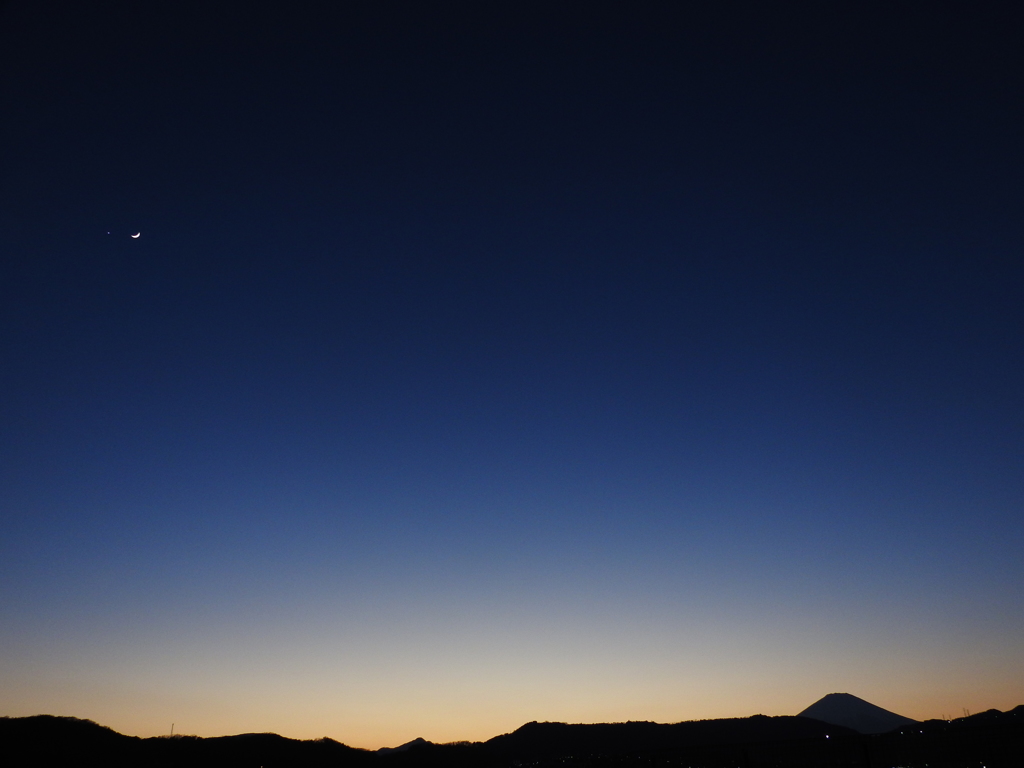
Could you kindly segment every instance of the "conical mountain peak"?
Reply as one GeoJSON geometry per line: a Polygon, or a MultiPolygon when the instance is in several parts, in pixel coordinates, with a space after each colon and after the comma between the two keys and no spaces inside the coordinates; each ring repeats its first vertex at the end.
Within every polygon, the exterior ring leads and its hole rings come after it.
{"type": "Polygon", "coordinates": [[[884,709],[848,693],[830,693],[801,712],[799,716],[811,718],[831,724],[843,726],[865,734],[886,732],[917,722],[911,719],[884,709]]]}

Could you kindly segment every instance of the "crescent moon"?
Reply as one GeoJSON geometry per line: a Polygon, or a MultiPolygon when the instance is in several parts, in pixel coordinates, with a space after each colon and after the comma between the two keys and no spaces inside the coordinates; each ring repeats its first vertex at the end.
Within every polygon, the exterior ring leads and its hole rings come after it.
{"type": "Polygon", "coordinates": [[[131,235],[132,238],[135,239],[139,238],[141,234],[141,232],[139,232],[139,233],[131,235]]]}

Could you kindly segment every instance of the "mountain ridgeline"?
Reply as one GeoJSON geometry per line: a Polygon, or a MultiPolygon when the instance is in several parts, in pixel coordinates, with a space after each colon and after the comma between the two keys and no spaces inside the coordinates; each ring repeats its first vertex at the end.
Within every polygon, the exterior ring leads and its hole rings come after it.
{"type": "Polygon", "coordinates": [[[830,693],[798,714],[800,716],[850,728],[862,734],[870,734],[885,733],[903,727],[908,727],[918,722],[889,711],[847,693],[830,693]]]}
{"type": "MultiPolygon", "coordinates": [[[[939,768],[1020,768],[1024,763],[1024,705],[1007,712],[994,710],[951,721],[935,720],[918,723],[903,717],[898,729],[883,733],[861,733],[851,728],[804,716],[755,717],[662,724],[646,722],[583,725],[533,722],[484,742],[437,744],[419,738],[399,747],[371,751],[353,748],[327,738],[301,741],[270,734],[248,734],[211,738],[188,736],[142,738],[126,736],[88,720],[44,715],[19,718],[0,718],[0,764],[14,768],[70,766],[116,768],[143,766],[150,768],[378,768],[554,768],[608,766],[686,766],[708,768],[852,768],[900,765],[939,768]]],[[[854,714],[872,711],[856,703],[873,706],[859,699],[839,702],[853,707],[854,714]]],[[[848,716],[848,707],[838,707],[839,715],[848,716]]]]}

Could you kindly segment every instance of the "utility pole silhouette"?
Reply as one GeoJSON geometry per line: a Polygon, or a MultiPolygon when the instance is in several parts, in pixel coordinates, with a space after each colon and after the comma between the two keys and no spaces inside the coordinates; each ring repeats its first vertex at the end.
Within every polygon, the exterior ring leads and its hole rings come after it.
{"type": "Polygon", "coordinates": [[[863,752],[864,768],[873,768],[868,740],[866,736],[862,736],[861,741],[863,752]]]}

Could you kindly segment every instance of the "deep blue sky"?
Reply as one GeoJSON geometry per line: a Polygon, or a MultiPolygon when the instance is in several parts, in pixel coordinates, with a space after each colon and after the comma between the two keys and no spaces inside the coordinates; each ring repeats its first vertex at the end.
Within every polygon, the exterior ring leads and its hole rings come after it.
{"type": "Polygon", "coordinates": [[[1024,100],[1020,10],[927,4],[749,4],[8,2],[0,12],[0,697],[9,715],[51,712],[92,718],[129,733],[274,731],[375,747],[413,739],[485,738],[531,720],[663,720],[796,712],[831,690],[848,691],[915,718],[1020,704],[1024,642],[1024,100]]]}

